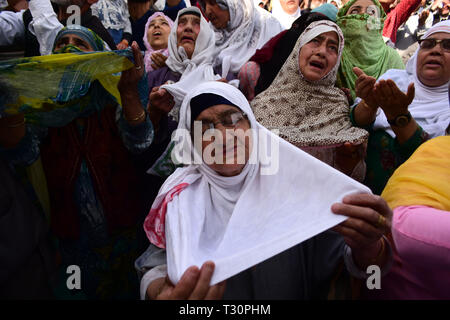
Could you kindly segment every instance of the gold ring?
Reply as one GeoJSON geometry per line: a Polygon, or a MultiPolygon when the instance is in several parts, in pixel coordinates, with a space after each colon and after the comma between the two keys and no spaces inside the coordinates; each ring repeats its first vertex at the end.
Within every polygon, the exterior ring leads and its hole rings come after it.
{"type": "Polygon", "coordinates": [[[386,220],[384,216],[380,214],[379,215],[377,223],[377,227],[380,227],[384,229],[386,225],[386,220]]]}

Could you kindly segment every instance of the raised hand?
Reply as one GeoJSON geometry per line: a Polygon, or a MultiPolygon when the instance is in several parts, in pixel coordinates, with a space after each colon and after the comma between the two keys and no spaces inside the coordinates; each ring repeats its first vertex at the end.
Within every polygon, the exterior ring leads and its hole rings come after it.
{"type": "Polygon", "coordinates": [[[357,96],[364,100],[364,101],[370,108],[374,109],[378,109],[378,103],[374,88],[376,82],[376,78],[366,75],[359,67],[353,67],[353,71],[358,77],[355,83],[355,91],[357,96]]]}
{"type": "Polygon", "coordinates": [[[149,111],[152,112],[157,112],[163,114],[168,114],[174,106],[175,104],[173,97],[168,91],[159,87],[154,87],[151,92],[150,94],[149,101],[149,111]]]}
{"type": "Polygon", "coordinates": [[[155,69],[155,70],[163,67],[166,66],[166,61],[168,57],[158,52],[156,52],[151,55],[152,65],[153,69],[155,69]]]}
{"type": "Polygon", "coordinates": [[[414,83],[412,83],[408,86],[407,93],[402,92],[397,86],[394,81],[389,79],[390,80],[381,80],[376,84],[375,89],[375,93],[378,97],[379,105],[382,109],[386,115],[387,119],[392,119],[399,115],[408,113],[408,107],[414,99],[415,92],[414,83]]]}
{"type": "Polygon", "coordinates": [[[122,72],[120,80],[118,86],[118,88],[121,93],[127,93],[131,90],[137,90],[138,83],[144,74],[145,70],[144,69],[144,60],[138,45],[134,40],[131,46],[133,53],[135,66],[129,69],[122,72]]]}

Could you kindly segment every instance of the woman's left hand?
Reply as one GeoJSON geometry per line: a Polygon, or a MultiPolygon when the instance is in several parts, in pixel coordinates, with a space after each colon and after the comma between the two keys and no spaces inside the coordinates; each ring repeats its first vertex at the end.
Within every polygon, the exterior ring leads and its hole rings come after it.
{"type": "Polygon", "coordinates": [[[133,52],[134,58],[134,64],[135,66],[129,69],[122,72],[120,80],[118,86],[119,91],[123,94],[124,93],[128,93],[131,89],[131,91],[135,90],[137,91],[138,84],[140,80],[144,74],[145,70],[144,69],[144,62],[143,57],[140,51],[138,44],[134,41],[131,46],[133,52]]]}
{"type": "Polygon", "coordinates": [[[406,114],[408,111],[408,107],[413,100],[415,95],[415,90],[413,82],[409,86],[406,94],[399,89],[393,80],[389,79],[390,80],[380,80],[375,86],[375,95],[379,97],[380,106],[386,115],[387,119],[392,119],[402,114],[406,114]]]}
{"type": "Polygon", "coordinates": [[[392,221],[392,211],[389,207],[384,199],[379,196],[371,194],[354,194],[344,197],[342,203],[335,203],[331,208],[333,213],[350,217],[332,230],[339,232],[343,236],[346,243],[351,247],[353,251],[365,252],[369,256],[376,256],[379,252],[370,252],[378,249],[377,243],[384,234],[390,233],[392,221]]]}

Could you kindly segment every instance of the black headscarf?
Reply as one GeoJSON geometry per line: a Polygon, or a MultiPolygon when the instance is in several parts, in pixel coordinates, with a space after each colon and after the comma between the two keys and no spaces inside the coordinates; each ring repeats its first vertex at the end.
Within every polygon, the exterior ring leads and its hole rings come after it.
{"type": "Polygon", "coordinates": [[[274,48],[272,57],[267,61],[260,64],[260,75],[255,90],[255,96],[267,89],[271,84],[275,78],[288,57],[291,53],[298,39],[305,29],[313,22],[321,20],[326,20],[333,21],[326,16],[320,13],[313,12],[311,13],[302,14],[297,20],[295,20],[291,27],[277,43],[274,48]]]}

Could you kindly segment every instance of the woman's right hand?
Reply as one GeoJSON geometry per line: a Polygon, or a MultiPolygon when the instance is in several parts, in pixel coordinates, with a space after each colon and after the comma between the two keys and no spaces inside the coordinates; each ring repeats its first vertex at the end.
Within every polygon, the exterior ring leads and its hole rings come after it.
{"type": "Polygon", "coordinates": [[[175,104],[174,100],[171,94],[166,90],[159,87],[154,87],[151,92],[149,98],[149,112],[157,112],[163,114],[168,114],[174,106],[175,104]]]}
{"type": "Polygon", "coordinates": [[[360,97],[371,109],[376,110],[379,105],[376,94],[375,89],[376,78],[366,75],[359,67],[353,67],[353,71],[358,77],[355,83],[355,88],[356,96],[360,97]]]}
{"type": "Polygon", "coordinates": [[[147,288],[147,295],[149,299],[154,300],[216,300],[221,299],[224,293],[226,282],[223,281],[213,286],[209,286],[214,270],[215,266],[213,262],[209,261],[204,263],[199,270],[195,265],[186,270],[178,283],[174,286],[167,277],[154,280],[147,288]]]}
{"type": "Polygon", "coordinates": [[[155,69],[155,70],[163,67],[166,66],[166,61],[168,57],[158,52],[156,52],[151,55],[152,65],[153,69],[155,69]]]}

